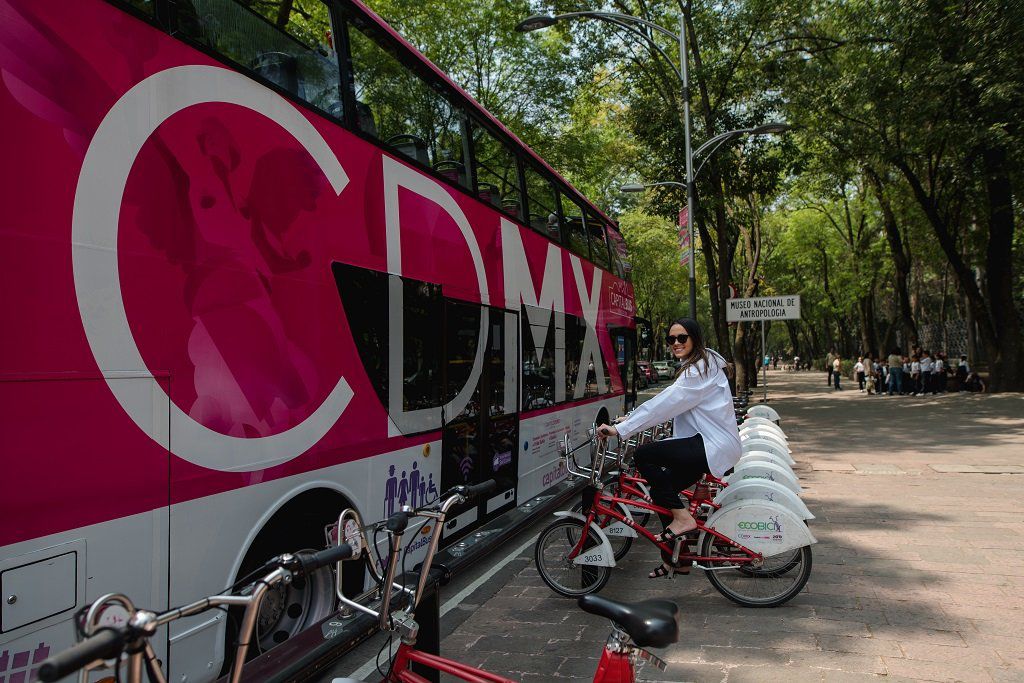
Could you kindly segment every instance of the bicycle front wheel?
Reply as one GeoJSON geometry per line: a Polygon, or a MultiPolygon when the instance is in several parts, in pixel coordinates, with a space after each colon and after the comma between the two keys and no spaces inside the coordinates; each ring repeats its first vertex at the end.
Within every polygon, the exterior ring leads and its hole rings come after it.
{"type": "Polygon", "coordinates": [[[734,568],[727,568],[730,558],[738,559],[746,556],[711,534],[706,534],[700,548],[700,556],[721,558],[721,561],[709,562],[710,570],[705,572],[710,583],[724,596],[740,605],[748,607],[772,607],[784,604],[800,592],[809,579],[812,563],[811,547],[807,546],[766,558],[760,567],[741,565],[734,568]]]}
{"type": "Polygon", "coordinates": [[[611,567],[575,564],[570,556],[584,533],[587,537],[584,543],[584,548],[592,547],[600,544],[600,539],[594,530],[583,522],[574,518],[563,518],[557,520],[542,531],[535,545],[535,563],[542,580],[555,592],[565,597],[576,597],[596,592],[602,589],[611,576],[611,567]]]}

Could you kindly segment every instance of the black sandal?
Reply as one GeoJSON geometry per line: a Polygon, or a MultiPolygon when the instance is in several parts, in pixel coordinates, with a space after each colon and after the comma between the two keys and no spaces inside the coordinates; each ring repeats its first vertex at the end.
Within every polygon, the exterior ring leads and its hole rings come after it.
{"type": "Polygon", "coordinates": [[[670,578],[674,578],[674,575],[687,575],[691,572],[689,567],[672,569],[666,568],[664,564],[661,564],[654,570],[648,574],[648,579],[654,579],[664,577],[671,574],[670,578]]]}
{"type": "Polygon", "coordinates": [[[667,526],[663,532],[655,537],[655,540],[659,542],[671,542],[678,538],[683,537],[698,530],[696,528],[677,533],[673,531],[667,526]]]}

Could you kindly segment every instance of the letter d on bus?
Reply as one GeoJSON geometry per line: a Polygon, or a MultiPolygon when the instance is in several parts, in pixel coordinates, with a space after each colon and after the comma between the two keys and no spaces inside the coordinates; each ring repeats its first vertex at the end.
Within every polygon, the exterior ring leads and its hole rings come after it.
{"type": "MultiPolygon", "coordinates": [[[[481,305],[489,305],[489,293],[479,245],[465,214],[447,190],[436,182],[386,155],[382,155],[384,187],[385,221],[388,271],[394,275],[402,275],[401,230],[399,195],[400,187],[433,203],[448,214],[458,227],[470,253],[478,283],[481,305]]],[[[388,410],[390,417],[389,431],[391,435],[441,428],[442,407],[433,407],[406,411],[403,404],[404,362],[404,296],[401,281],[392,277],[389,282],[389,322],[390,338],[389,351],[388,410]]],[[[481,375],[488,327],[488,309],[482,307],[478,342],[472,368],[465,384],[451,401],[443,407],[445,415],[459,415],[468,403],[481,375]]]]}

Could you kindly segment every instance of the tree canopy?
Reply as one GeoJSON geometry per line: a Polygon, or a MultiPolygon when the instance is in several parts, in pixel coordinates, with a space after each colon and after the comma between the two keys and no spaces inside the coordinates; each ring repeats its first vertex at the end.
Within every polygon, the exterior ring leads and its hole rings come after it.
{"type": "Polygon", "coordinates": [[[678,31],[682,19],[688,43],[693,148],[722,132],[783,120],[795,127],[788,134],[742,138],[721,146],[711,157],[697,160],[695,228],[698,236],[698,315],[718,349],[739,362],[741,384],[754,383],[755,337],[744,326],[726,325],[723,303],[732,284],[742,296],[800,293],[803,319],[773,326],[771,348],[818,359],[833,347],[845,355],[880,354],[918,342],[939,351],[953,348],[948,331],[954,324],[967,331],[967,352],[991,370],[990,386],[998,390],[1024,390],[1021,325],[1024,296],[1020,190],[1024,174],[1024,4],[1014,0],[736,0],[724,3],[666,0],[554,3],[554,7],[520,0],[478,4],[459,0],[370,0],[376,10],[602,208],[618,216],[630,246],[639,313],[658,325],[686,313],[685,273],[680,269],[673,223],[686,194],[670,186],[627,199],[616,190],[624,182],[684,181],[686,176],[678,42],[594,19],[563,20],[548,29],[525,34],[514,31],[518,21],[537,12],[597,10],[621,13],[678,31]]]}

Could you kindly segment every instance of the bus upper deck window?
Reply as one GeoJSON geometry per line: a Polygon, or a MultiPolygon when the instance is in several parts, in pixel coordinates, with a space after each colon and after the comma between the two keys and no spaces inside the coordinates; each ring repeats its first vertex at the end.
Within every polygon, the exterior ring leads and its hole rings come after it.
{"type": "Polygon", "coordinates": [[[560,194],[562,210],[562,214],[564,218],[564,243],[576,254],[586,259],[590,260],[590,242],[583,219],[584,212],[582,207],[576,202],[564,194],[560,194]]]}
{"type": "Polygon", "coordinates": [[[276,6],[253,4],[251,8],[235,0],[191,0],[177,3],[177,31],[192,40],[211,48],[284,90],[335,117],[341,117],[340,78],[331,17],[327,7],[321,0],[296,0],[285,13],[276,6]]]}
{"type": "Polygon", "coordinates": [[[556,191],[546,175],[537,171],[532,165],[527,164],[524,169],[525,184],[530,225],[534,230],[561,243],[561,229],[558,208],[558,199],[556,191]]]}
{"type": "Polygon", "coordinates": [[[469,188],[468,178],[464,168],[463,113],[437,88],[400,60],[373,26],[367,25],[357,17],[352,17],[348,34],[359,129],[382,141],[390,150],[435,170],[448,180],[469,188]]]}
{"type": "Polygon", "coordinates": [[[607,240],[606,242],[604,223],[593,211],[588,211],[585,216],[586,220],[586,226],[590,243],[591,251],[591,260],[599,266],[605,269],[610,269],[607,240]]]}
{"type": "Polygon", "coordinates": [[[521,218],[521,199],[517,160],[509,147],[483,127],[474,122],[472,126],[472,141],[475,177],[477,182],[477,195],[483,201],[488,202],[516,218],[521,218]]]}

